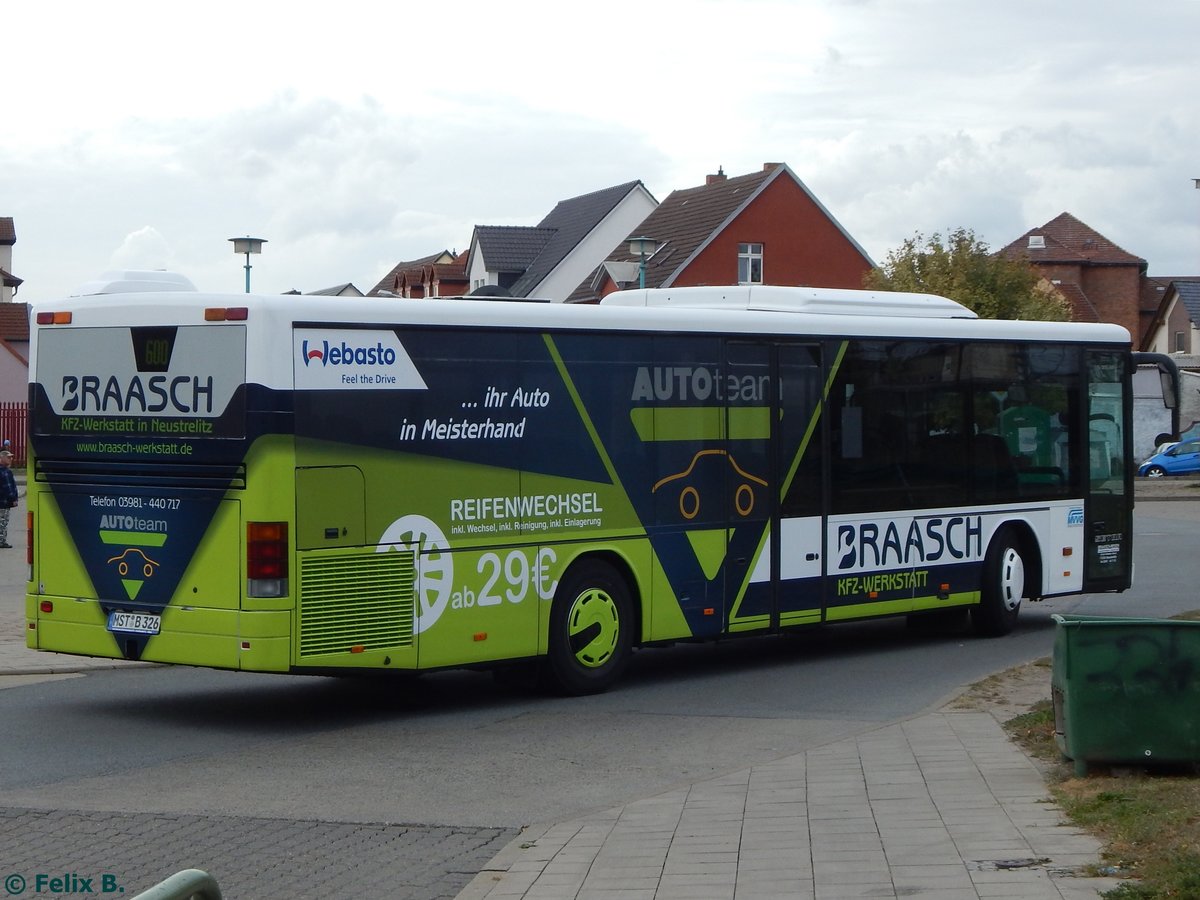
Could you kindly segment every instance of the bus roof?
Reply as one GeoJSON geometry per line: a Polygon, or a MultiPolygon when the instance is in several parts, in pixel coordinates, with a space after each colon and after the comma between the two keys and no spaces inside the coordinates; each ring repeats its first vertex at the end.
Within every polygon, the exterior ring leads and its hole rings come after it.
{"type": "Polygon", "coordinates": [[[755,336],[909,338],[956,340],[1019,340],[1040,342],[1130,344],[1129,332],[1116,324],[981,319],[952,301],[930,295],[900,294],[761,286],[752,289],[735,287],[638,290],[609,295],[601,304],[521,303],[479,300],[455,302],[454,298],[408,300],[399,298],[298,295],[220,294],[180,291],[144,291],[33,301],[32,312],[72,310],[72,327],[203,324],[211,308],[246,308],[248,323],[257,335],[278,337],[280,329],[294,326],[449,327],[733,334],[755,336]]]}
{"type": "Polygon", "coordinates": [[[738,309],[834,315],[892,316],[947,318],[978,318],[974,311],[950,299],[926,293],[894,292],[797,287],[739,285],[620,291],[609,294],[601,301],[603,305],[738,309]]]}
{"type": "Polygon", "coordinates": [[[141,292],[187,291],[195,292],[196,288],[192,282],[183,275],[162,270],[111,270],[102,273],[95,279],[85,283],[75,290],[70,296],[89,296],[141,292]]]}

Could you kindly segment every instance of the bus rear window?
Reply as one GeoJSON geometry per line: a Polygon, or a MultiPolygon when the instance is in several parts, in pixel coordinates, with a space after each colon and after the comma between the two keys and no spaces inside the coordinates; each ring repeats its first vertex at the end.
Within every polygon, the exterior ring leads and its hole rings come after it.
{"type": "Polygon", "coordinates": [[[245,326],[181,326],[70,328],[41,328],[37,336],[37,356],[31,400],[31,432],[38,436],[103,436],[142,440],[215,437],[242,438],[245,432],[244,392],[246,345],[245,326]]]}

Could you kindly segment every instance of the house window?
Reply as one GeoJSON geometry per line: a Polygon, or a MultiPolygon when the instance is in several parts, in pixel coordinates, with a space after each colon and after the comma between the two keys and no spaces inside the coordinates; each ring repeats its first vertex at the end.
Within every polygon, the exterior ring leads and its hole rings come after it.
{"type": "Polygon", "coordinates": [[[1174,352],[1178,353],[1182,353],[1186,352],[1185,335],[1185,331],[1175,331],[1174,352]]]}
{"type": "Polygon", "coordinates": [[[763,243],[739,243],[738,248],[738,284],[763,284],[763,243]]]}

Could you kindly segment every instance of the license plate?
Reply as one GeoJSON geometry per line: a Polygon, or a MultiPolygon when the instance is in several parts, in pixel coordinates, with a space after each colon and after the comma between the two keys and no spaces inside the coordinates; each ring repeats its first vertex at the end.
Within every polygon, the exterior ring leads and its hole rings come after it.
{"type": "Polygon", "coordinates": [[[159,615],[116,611],[110,613],[107,628],[111,632],[123,632],[155,635],[159,633],[161,620],[159,615]]]}

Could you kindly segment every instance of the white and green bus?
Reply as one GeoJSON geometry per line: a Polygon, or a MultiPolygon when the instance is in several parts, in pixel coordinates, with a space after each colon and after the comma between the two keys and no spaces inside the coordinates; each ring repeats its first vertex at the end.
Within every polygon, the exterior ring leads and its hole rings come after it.
{"type": "Polygon", "coordinates": [[[31,333],[28,645],[39,650],[263,672],[340,673],[363,669],[411,672],[532,662],[562,691],[587,694],[613,684],[636,648],[955,609],[969,611],[975,631],[992,636],[1012,630],[1023,601],[1131,586],[1131,339],[1117,325],[984,321],[953,301],[926,295],[741,286],[619,292],[592,307],[460,297],[434,300],[233,295],[136,290],[35,305],[31,333]]]}

